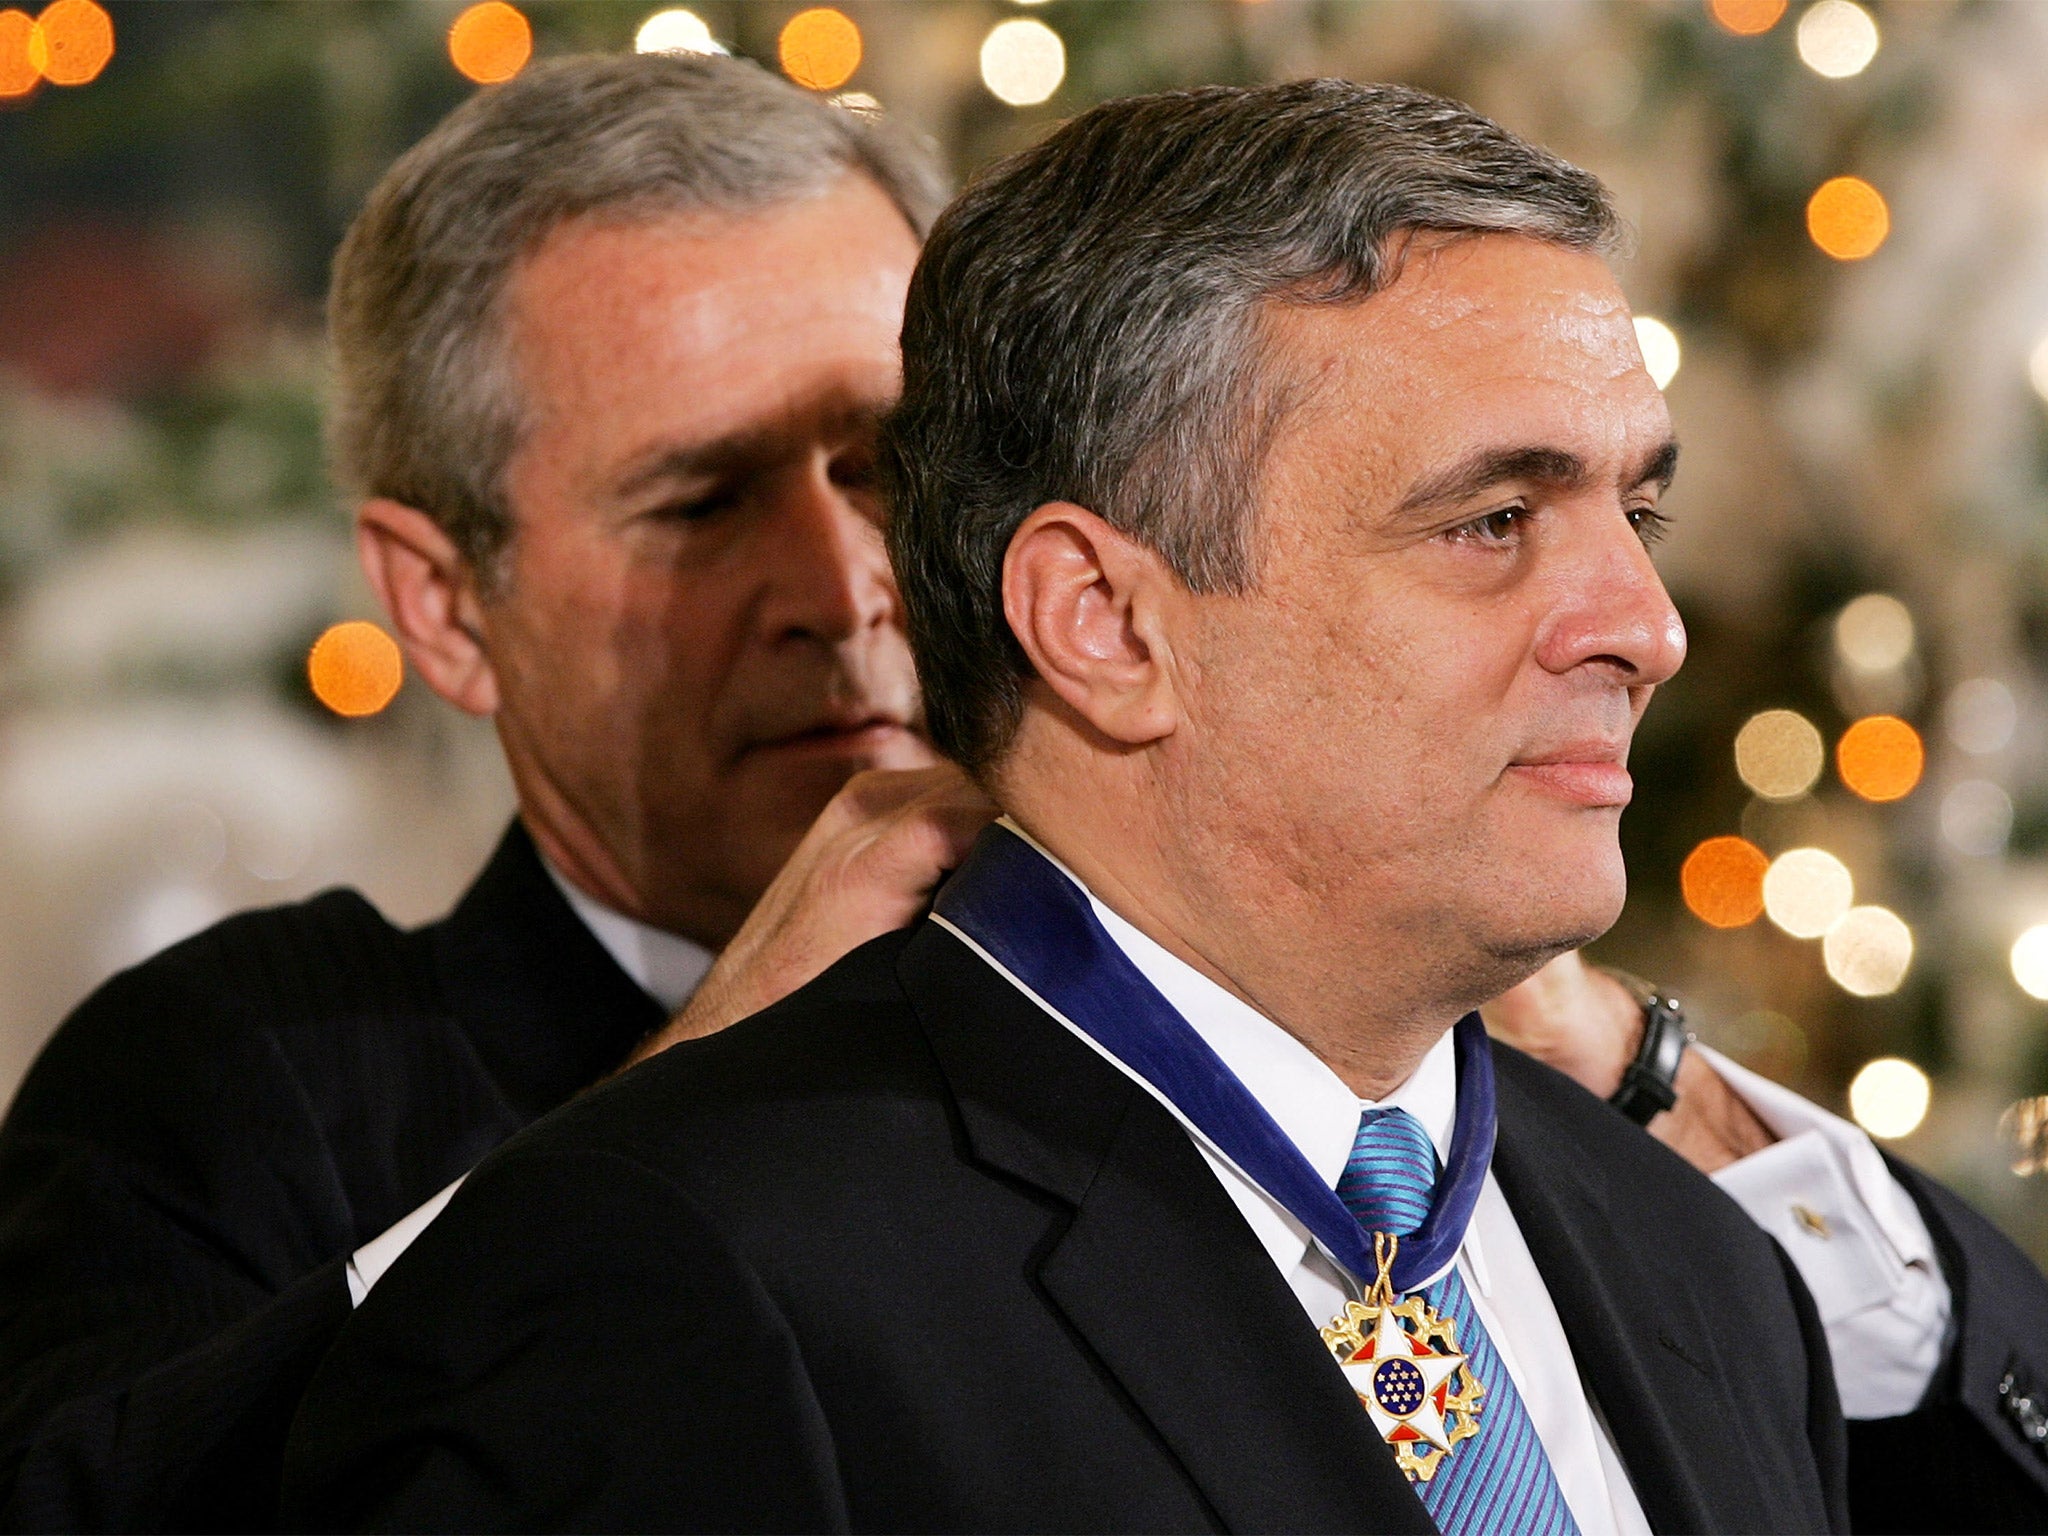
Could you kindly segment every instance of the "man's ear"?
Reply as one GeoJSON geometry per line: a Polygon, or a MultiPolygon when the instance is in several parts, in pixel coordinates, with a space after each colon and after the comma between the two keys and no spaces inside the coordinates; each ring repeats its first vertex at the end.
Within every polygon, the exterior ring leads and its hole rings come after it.
{"type": "Polygon", "coordinates": [[[1005,555],[1002,590],[1007,621],[1043,682],[1100,733],[1125,746],[1142,746],[1169,736],[1179,724],[1180,710],[1164,618],[1181,587],[1156,553],[1120,532],[1091,511],[1069,503],[1050,503],[1031,512],[1014,534],[1005,555]]]}
{"type": "Polygon", "coordinates": [[[483,644],[484,622],[473,572],[452,541],[431,518],[417,509],[380,497],[363,502],[356,514],[356,546],[365,575],[397,630],[412,668],[442,698],[472,715],[494,714],[499,701],[495,674],[483,644]]]}

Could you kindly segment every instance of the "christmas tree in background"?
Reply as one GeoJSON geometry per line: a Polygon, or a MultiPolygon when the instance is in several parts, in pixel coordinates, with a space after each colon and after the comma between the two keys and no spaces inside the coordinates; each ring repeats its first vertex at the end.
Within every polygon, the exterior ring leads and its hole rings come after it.
{"type": "Polygon", "coordinates": [[[364,192],[393,156],[464,96],[541,55],[583,49],[724,46],[860,111],[882,111],[932,137],[963,176],[1093,101],[1134,91],[1328,74],[1407,81],[1459,97],[1604,176],[1640,237],[1622,272],[1686,448],[1661,563],[1691,632],[1692,660],[1651,709],[1634,756],[1639,795],[1622,828],[1633,895],[1599,955],[1677,989],[1705,1038],[1835,1105],[1854,1097],[1860,1118],[1960,1185],[2048,1258],[2048,1179],[2036,1178],[2048,1067],[2048,902],[2048,565],[2043,536],[2048,313],[2048,8],[1737,0],[1594,4],[892,0],[838,4],[425,3],[107,5],[109,55],[93,70],[92,0],[63,1],[0,17],[0,589],[16,641],[0,672],[0,723],[97,697],[265,695],[353,753],[450,753],[436,713],[407,689],[392,709],[345,723],[315,702],[302,661],[315,635],[341,617],[372,617],[350,576],[346,523],[320,471],[318,305],[331,252],[364,192]],[[215,603],[103,647],[105,665],[69,667],[63,636],[88,605],[48,599],[81,572],[149,558],[142,534],[233,551],[285,574],[215,603]]]}

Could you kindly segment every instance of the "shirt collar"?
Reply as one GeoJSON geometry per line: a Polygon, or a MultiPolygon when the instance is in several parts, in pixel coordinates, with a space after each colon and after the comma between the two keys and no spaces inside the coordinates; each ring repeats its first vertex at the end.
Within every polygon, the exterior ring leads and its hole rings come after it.
{"type": "Polygon", "coordinates": [[[715,959],[714,953],[693,941],[637,921],[592,898],[572,884],[543,856],[542,863],[567,903],[624,972],[668,1013],[673,1016],[692,996],[715,959]]]}
{"type": "MultiPolygon", "coordinates": [[[[1406,1080],[1379,1101],[1360,1100],[1326,1063],[1292,1034],[1174,955],[1103,904],[1070,869],[1006,816],[1001,823],[1025,839],[1086,894],[1099,921],[1125,955],[1216,1053],[1333,1190],[1345,1169],[1363,1112],[1370,1107],[1400,1108],[1415,1116],[1432,1139],[1440,1162],[1446,1161],[1456,1112],[1457,1075],[1453,1035],[1447,1029],[1406,1080]]],[[[1266,1196],[1260,1213],[1245,1211],[1256,1236],[1283,1273],[1300,1263],[1310,1243],[1306,1228],[1266,1196]]],[[[1484,1274],[1475,1233],[1468,1227],[1464,1249],[1484,1274]]]]}
{"type": "Polygon", "coordinates": [[[1224,1062],[1334,1190],[1349,1159],[1363,1111],[1373,1108],[1402,1108],[1415,1117],[1431,1137],[1440,1161],[1445,1160],[1456,1111],[1456,1068],[1452,1035],[1446,1030],[1406,1080],[1380,1100],[1362,1100],[1300,1040],[1129,924],[1089,893],[1095,913],[1119,948],[1224,1062]]]}

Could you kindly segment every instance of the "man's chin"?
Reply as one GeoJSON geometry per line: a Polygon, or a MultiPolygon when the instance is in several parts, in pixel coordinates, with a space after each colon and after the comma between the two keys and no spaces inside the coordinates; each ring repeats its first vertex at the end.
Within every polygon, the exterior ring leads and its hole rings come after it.
{"type": "Polygon", "coordinates": [[[1603,935],[1611,924],[1566,930],[1555,930],[1539,935],[1526,932],[1510,936],[1497,936],[1485,945],[1486,950],[1502,971],[1516,973],[1514,980],[1505,984],[1510,986],[1534,974],[1562,954],[1583,948],[1603,935]]]}
{"type": "Polygon", "coordinates": [[[1557,955],[1595,941],[1619,919],[1626,900],[1626,881],[1618,849],[1611,844],[1594,852],[1559,853],[1555,860],[1538,866],[1542,873],[1507,883],[1486,948],[1501,959],[1527,964],[1531,973],[1557,955]]]}

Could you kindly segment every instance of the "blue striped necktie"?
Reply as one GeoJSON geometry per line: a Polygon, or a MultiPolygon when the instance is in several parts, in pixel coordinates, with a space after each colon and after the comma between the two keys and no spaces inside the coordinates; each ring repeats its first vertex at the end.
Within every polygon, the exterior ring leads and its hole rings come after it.
{"type": "MultiPolygon", "coordinates": [[[[1413,1484],[1435,1523],[1446,1536],[1470,1536],[1509,1531],[1528,1536],[1577,1536],[1578,1529],[1517,1390],[1483,1326],[1456,1268],[1421,1293],[1432,1307],[1454,1321],[1458,1346],[1486,1389],[1477,1435],[1458,1444],[1429,1480],[1413,1484]]],[[[1428,1213],[1437,1178],[1435,1147],[1421,1124],[1404,1110],[1366,1110],[1336,1192],[1367,1232],[1413,1233],[1428,1213]]]]}

